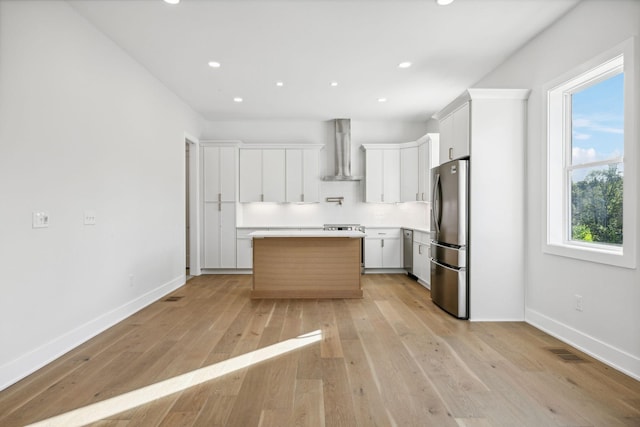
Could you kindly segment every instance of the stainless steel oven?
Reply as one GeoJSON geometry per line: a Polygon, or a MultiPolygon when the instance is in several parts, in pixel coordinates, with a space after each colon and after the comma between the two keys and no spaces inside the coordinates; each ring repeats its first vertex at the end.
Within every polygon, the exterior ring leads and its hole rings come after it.
{"type": "MultiPolygon", "coordinates": [[[[359,224],[324,224],[323,229],[329,231],[359,231],[365,234],[365,227],[359,224]]],[[[364,274],[365,247],[364,236],[361,240],[361,273],[364,274]]]]}

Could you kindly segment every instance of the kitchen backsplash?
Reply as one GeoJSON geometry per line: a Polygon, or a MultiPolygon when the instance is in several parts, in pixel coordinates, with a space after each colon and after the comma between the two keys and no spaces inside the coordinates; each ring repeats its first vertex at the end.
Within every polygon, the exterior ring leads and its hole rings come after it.
{"type": "Polygon", "coordinates": [[[309,204],[279,203],[244,203],[239,205],[237,223],[238,227],[291,226],[320,226],[326,223],[356,223],[371,226],[409,226],[428,229],[429,223],[430,204],[420,202],[377,204],[379,203],[363,203],[364,182],[321,182],[321,202],[309,204]],[[326,197],[343,197],[342,206],[334,202],[326,202],[326,197]]]}

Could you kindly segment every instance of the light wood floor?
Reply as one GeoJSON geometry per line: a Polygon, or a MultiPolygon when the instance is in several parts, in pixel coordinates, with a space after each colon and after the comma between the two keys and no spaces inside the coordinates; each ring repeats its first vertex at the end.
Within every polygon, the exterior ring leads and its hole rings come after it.
{"type": "Polygon", "coordinates": [[[640,426],[640,383],[592,359],[525,323],[472,323],[453,319],[432,304],[428,291],[403,275],[368,275],[363,277],[363,300],[250,300],[250,276],[224,276],[198,276],[172,294],[178,301],[158,301],[8,389],[0,392],[0,425],[5,427],[29,424],[97,402],[259,349],[319,329],[323,332],[321,341],[92,423],[96,426],[407,426],[640,426]]]}

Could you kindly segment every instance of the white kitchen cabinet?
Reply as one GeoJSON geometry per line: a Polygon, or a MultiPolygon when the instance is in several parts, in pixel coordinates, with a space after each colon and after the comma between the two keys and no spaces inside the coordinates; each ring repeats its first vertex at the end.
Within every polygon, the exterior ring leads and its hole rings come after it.
{"type": "Polygon", "coordinates": [[[232,201],[236,201],[236,156],[237,148],[229,146],[218,147],[216,146],[203,146],[202,150],[203,162],[203,182],[204,202],[232,201]]]}
{"type": "Polygon", "coordinates": [[[399,149],[381,149],[363,146],[365,150],[365,165],[366,169],[365,186],[365,201],[377,203],[394,203],[400,201],[400,154],[399,149]]]}
{"type": "Polygon", "coordinates": [[[268,202],[281,202],[285,201],[285,149],[266,149],[262,151],[262,181],[263,201],[268,202]]]}
{"type": "Polygon", "coordinates": [[[468,101],[458,107],[440,120],[440,164],[447,162],[451,160],[469,156],[470,150],[470,122],[471,118],[470,101],[468,101]]]}
{"type": "Polygon", "coordinates": [[[239,175],[240,197],[239,195],[240,202],[257,202],[262,201],[263,194],[262,191],[262,150],[256,149],[240,149],[240,171],[239,175]]]}
{"type": "Polygon", "coordinates": [[[236,244],[236,248],[237,268],[242,269],[251,269],[253,266],[253,242],[250,234],[256,231],[261,231],[267,229],[253,228],[238,228],[236,232],[237,243],[236,244]]]}
{"type": "MultiPolygon", "coordinates": [[[[401,196],[400,200],[403,202],[418,201],[422,200],[419,188],[419,170],[422,159],[419,154],[420,149],[422,148],[424,144],[418,146],[408,147],[400,149],[401,191],[401,196]]],[[[422,149],[423,153],[426,150],[422,149]]]]}
{"type": "Polygon", "coordinates": [[[402,232],[398,227],[393,229],[367,229],[365,240],[365,268],[402,268],[402,232]]]}
{"type": "Polygon", "coordinates": [[[235,216],[236,209],[235,202],[204,202],[203,239],[203,268],[236,268],[236,239],[235,216]]]}
{"type": "Polygon", "coordinates": [[[439,164],[438,150],[439,146],[439,139],[437,134],[431,134],[428,141],[418,146],[419,169],[418,170],[418,197],[419,201],[427,202],[431,202],[431,168],[439,164]]]}
{"type": "Polygon", "coordinates": [[[419,281],[428,286],[430,282],[430,265],[429,256],[430,250],[429,233],[418,231],[414,231],[413,236],[413,273],[419,280],[419,281]]]}
{"type": "Polygon", "coordinates": [[[240,149],[240,202],[281,202],[285,201],[285,149],[240,149]]]}
{"type": "Polygon", "coordinates": [[[316,203],[320,201],[320,190],[319,185],[320,181],[319,168],[319,150],[315,149],[286,149],[286,202],[295,202],[316,203]]]}

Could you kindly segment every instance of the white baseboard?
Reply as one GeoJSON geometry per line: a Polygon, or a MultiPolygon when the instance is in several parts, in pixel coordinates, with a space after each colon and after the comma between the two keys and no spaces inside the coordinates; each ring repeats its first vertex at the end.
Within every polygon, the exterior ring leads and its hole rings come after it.
{"type": "Polygon", "coordinates": [[[431,289],[430,284],[431,283],[426,282],[419,278],[417,279],[417,283],[429,290],[431,289]]]}
{"type": "Polygon", "coordinates": [[[213,275],[222,274],[237,275],[241,275],[252,274],[252,269],[221,269],[201,268],[201,275],[213,275]]]}
{"type": "Polygon", "coordinates": [[[186,276],[182,275],[160,286],[113,310],[103,314],[33,350],[5,364],[0,367],[0,391],[8,387],[78,346],[145,307],[180,287],[186,282],[186,276]]]}
{"type": "Polygon", "coordinates": [[[365,268],[364,273],[365,274],[405,274],[406,276],[406,270],[399,268],[365,268]]]}
{"type": "Polygon", "coordinates": [[[525,309],[525,321],[539,329],[580,350],[581,351],[637,380],[640,380],[640,358],[621,350],[571,327],[534,310],[525,309]]]}

